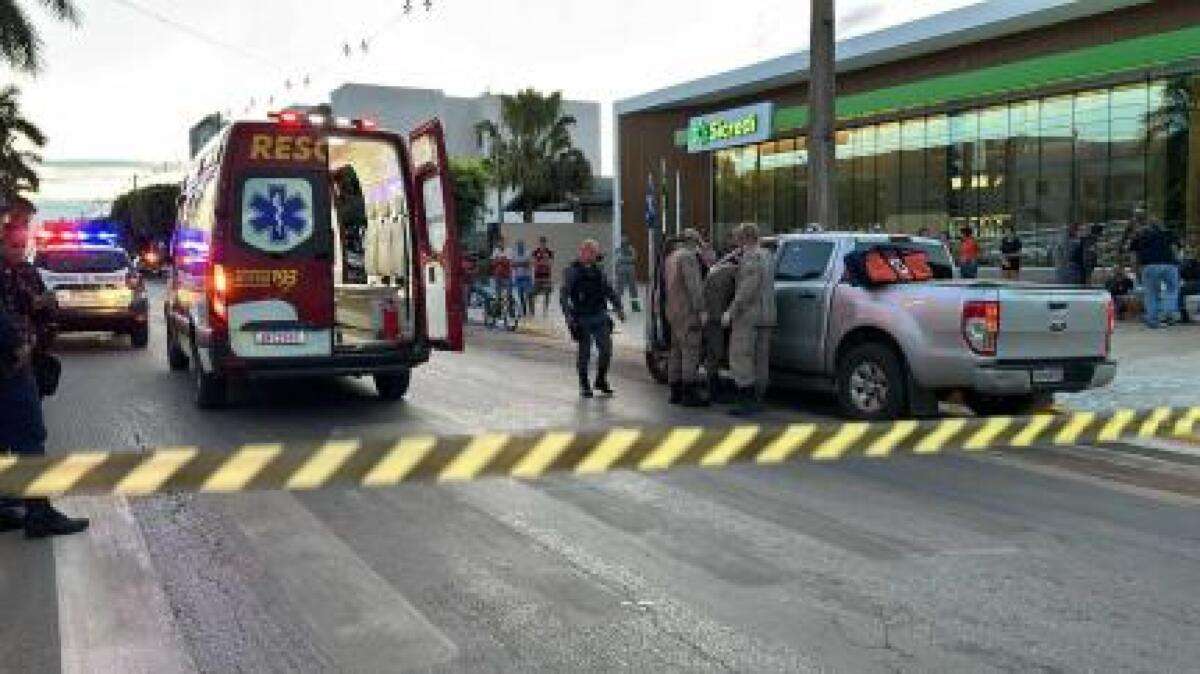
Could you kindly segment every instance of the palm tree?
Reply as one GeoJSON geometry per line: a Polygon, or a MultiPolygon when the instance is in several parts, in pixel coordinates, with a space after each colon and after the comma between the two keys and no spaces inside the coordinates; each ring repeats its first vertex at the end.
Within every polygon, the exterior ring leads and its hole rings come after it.
{"type": "Polygon", "coordinates": [[[7,200],[23,191],[36,191],[39,186],[39,179],[34,167],[43,160],[36,149],[45,146],[46,137],[38,127],[22,116],[19,103],[20,90],[12,85],[0,89],[0,195],[7,200]]]}
{"type": "Polygon", "coordinates": [[[591,169],[583,153],[572,145],[570,129],[576,122],[574,116],[563,114],[561,91],[545,95],[529,87],[513,95],[500,95],[500,125],[489,119],[476,125],[477,138],[481,144],[486,140],[488,147],[487,165],[499,194],[508,188],[518,191],[517,201],[527,222],[531,220],[533,209],[544,203],[578,199],[591,183],[591,169]]]}
{"type": "MultiPolygon", "coordinates": [[[[19,0],[0,0],[0,54],[13,69],[35,74],[41,67],[41,40],[36,29],[19,0]]],[[[78,24],[78,13],[73,0],[38,0],[56,19],[73,24],[78,24]]]]}

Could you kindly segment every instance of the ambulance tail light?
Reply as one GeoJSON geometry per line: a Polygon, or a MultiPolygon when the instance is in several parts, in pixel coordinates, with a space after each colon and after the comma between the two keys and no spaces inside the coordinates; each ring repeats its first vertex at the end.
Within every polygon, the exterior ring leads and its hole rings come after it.
{"type": "Polygon", "coordinates": [[[364,131],[373,131],[378,129],[378,124],[375,120],[367,118],[354,120],[354,125],[356,129],[364,131]]]}
{"type": "Polygon", "coordinates": [[[287,111],[268,113],[268,118],[283,126],[290,126],[295,127],[304,125],[307,121],[305,116],[298,112],[289,110],[287,111]]]}
{"type": "Polygon", "coordinates": [[[228,281],[226,269],[223,265],[215,264],[211,268],[209,283],[210,293],[210,306],[213,319],[220,324],[224,325],[228,318],[228,281]]]}

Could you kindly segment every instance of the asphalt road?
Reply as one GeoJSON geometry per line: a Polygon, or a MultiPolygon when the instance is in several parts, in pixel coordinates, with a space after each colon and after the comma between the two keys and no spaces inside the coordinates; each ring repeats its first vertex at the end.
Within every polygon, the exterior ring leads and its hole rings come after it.
{"type": "MultiPolygon", "coordinates": [[[[1196,671],[1200,646],[1200,456],[1143,448],[1137,452],[1093,450],[789,466],[548,480],[527,484],[493,479],[456,487],[413,486],[375,491],[66,499],[62,508],[94,517],[88,536],[32,544],[11,533],[0,539],[0,671],[84,672],[837,671],[1196,671]]],[[[539,427],[596,427],[627,422],[725,422],[722,413],[671,409],[630,352],[615,369],[616,399],[583,402],[578,399],[568,351],[536,338],[473,331],[467,354],[439,356],[415,374],[408,402],[381,404],[366,381],[277,382],[242,392],[232,409],[206,413],[192,407],[187,378],[167,372],[160,321],[154,322],[150,350],[140,352],[102,335],[63,339],[65,370],[61,393],[47,407],[54,449],[197,444],[215,446],[395,430],[444,432],[539,427]]],[[[827,401],[778,400],[770,416],[782,420],[828,413],[827,401]]]]}

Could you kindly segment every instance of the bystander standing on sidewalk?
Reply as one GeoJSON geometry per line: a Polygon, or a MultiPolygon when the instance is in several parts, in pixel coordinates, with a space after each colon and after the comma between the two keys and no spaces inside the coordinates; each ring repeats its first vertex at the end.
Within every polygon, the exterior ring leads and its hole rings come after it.
{"type": "Polygon", "coordinates": [[[1130,246],[1137,258],[1142,277],[1144,313],[1144,321],[1149,328],[1159,328],[1164,318],[1169,324],[1178,320],[1180,278],[1177,252],[1178,242],[1177,237],[1158,222],[1153,221],[1136,234],[1130,246]]]}
{"type": "Polygon", "coordinates": [[[961,274],[963,278],[972,279],[976,278],[978,274],[979,245],[970,226],[961,229],[961,239],[959,245],[958,261],[961,274]]]}
{"type": "Polygon", "coordinates": [[[539,238],[539,245],[532,253],[533,275],[533,291],[530,304],[532,314],[535,307],[535,301],[538,296],[543,297],[543,313],[548,315],[551,296],[553,291],[552,270],[554,255],[553,250],[549,248],[547,238],[543,236],[539,238]]]}
{"type": "MultiPolygon", "coordinates": [[[[49,331],[48,318],[54,301],[42,285],[36,271],[25,259],[29,233],[29,218],[33,212],[32,204],[19,198],[3,216],[3,249],[0,258],[0,451],[33,456],[44,456],[47,433],[43,421],[41,396],[58,383],[38,379],[36,366],[49,331]]],[[[23,528],[27,537],[34,538],[77,533],[88,529],[88,520],[67,517],[52,506],[47,499],[26,499],[21,502],[11,499],[0,499],[0,530],[23,528]]]]}
{"type": "Polygon", "coordinates": [[[1099,239],[1103,232],[1103,225],[1093,224],[1088,229],[1087,233],[1081,237],[1077,249],[1080,284],[1086,286],[1091,285],[1093,274],[1098,265],[1099,253],[1099,239]]]}
{"type": "Polygon", "coordinates": [[[1005,233],[1000,243],[1001,263],[1002,278],[1009,280],[1018,280],[1020,275],[1023,243],[1017,233],[1014,225],[1010,224],[1005,227],[1005,233]]]}
{"type": "Polygon", "coordinates": [[[512,259],[512,276],[521,317],[532,315],[533,272],[532,267],[532,260],[524,241],[519,239],[516,244],[512,259]]]}
{"type": "Polygon", "coordinates": [[[616,291],[619,295],[623,295],[628,291],[631,301],[631,311],[639,311],[639,300],[636,276],[636,251],[627,236],[622,236],[621,242],[615,251],[615,263],[616,291]]]}
{"type": "Polygon", "coordinates": [[[1106,282],[1105,286],[1113,300],[1118,320],[1128,318],[1132,304],[1133,294],[1136,285],[1134,277],[1127,266],[1119,265],[1114,268],[1112,275],[1106,282]]]}
{"type": "Polygon", "coordinates": [[[1054,247],[1053,254],[1055,269],[1056,282],[1065,285],[1078,285],[1082,283],[1082,271],[1080,265],[1080,228],[1078,223],[1069,223],[1064,229],[1061,237],[1054,247]]]}
{"type": "Polygon", "coordinates": [[[505,246],[505,241],[503,237],[499,237],[490,259],[490,269],[494,294],[498,300],[506,296],[509,300],[513,300],[512,291],[512,253],[505,246]]]}

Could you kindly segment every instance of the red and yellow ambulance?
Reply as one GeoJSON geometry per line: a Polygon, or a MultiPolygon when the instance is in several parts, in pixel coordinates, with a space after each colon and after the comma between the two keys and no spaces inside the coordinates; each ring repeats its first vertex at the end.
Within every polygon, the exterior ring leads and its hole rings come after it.
{"type": "Polygon", "coordinates": [[[171,370],[191,370],[197,404],[206,407],[224,404],[230,382],[260,378],[339,375],[372,376],[380,397],[392,400],[405,396],[412,368],[428,360],[431,350],[462,351],[463,308],[452,190],[441,124],[434,119],[415,130],[407,141],[365,120],[348,120],[288,111],[271,116],[270,122],[233,122],[198,154],[183,185],[177,226],[172,243],[173,266],[165,307],[167,353],[171,370]]]}

